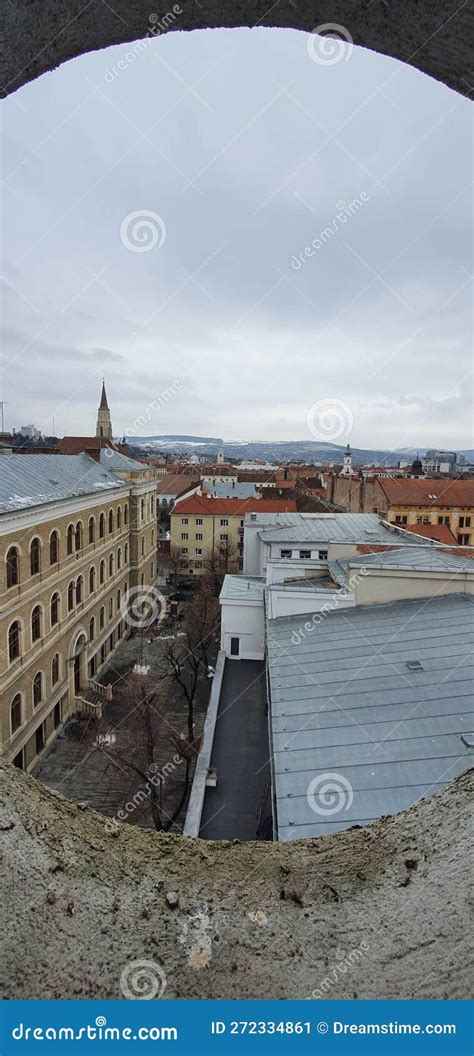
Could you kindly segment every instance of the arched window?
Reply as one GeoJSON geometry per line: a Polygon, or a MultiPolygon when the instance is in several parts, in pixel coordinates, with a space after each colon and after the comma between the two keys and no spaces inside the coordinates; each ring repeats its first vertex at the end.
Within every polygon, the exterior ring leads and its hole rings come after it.
{"type": "Polygon", "coordinates": [[[113,533],[114,529],[114,518],[113,511],[112,508],[109,512],[108,519],[108,530],[110,534],[113,533]]]}
{"type": "Polygon", "coordinates": [[[145,515],[145,501],[142,497],[141,502],[141,519],[143,522],[145,515]]]}
{"type": "Polygon", "coordinates": [[[154,504],[154,496],[151,496],[150,499],[150,503],[151,513],[153,516],[155,507],[154,504]]]}
{"type": "Polygon", "coordinates": [[[50,540],[50,565],[56,565],[59,561],[59,535],[56,530],[51,533],[50,540]]]}
{"type": "Polygon", "coordinates": [[[40,572],[41,562],[41,545],[39,537],[35,537],[31,542],[30,547],[30,567],[31,575],[35,575],[40,572]]]}
{"type": "Polygon", "coordinates": [[[120,505],[117,509],[117,530],[121,528],[122,517],[122,513],[120,505]]]}
{"type": "Polygon", "coordinates": [[[163,496],[162,503],[162,507],[165,508],[168,506],[168,500],[164,497],[163,496]]]}
{"type": "Polygon", "coordinates": [[[22,699],[21,694],[16,694],[13,698],[11,704],[10,721],[11,719],[11,733],[12,735],[22,726],[22,699]]]}
{"type": "Polygon", "coordinates": [[[105,533],[105,517],[103,513],[101,513],[99,519],[99,538],[103,540],[105,533]]]}
{"type": "Polygon", "coordinates": [[[128,543],[126,543],[125,546],[124,550],[124,554],[125,564],[129,563],[128,562],[128,560],[129,550],[128,543]]]}
{"type": "Polygon", "coordinates": [[[100,563],[99,570],[99,581],[100,585],[103,585],[105,581],[105,562],[103,559],[100,563]]]}
{"type": "Polygon", "coordinates": [[[95,619],[93,616],[90,620],[89,625],[89,641],[91,642],[94,640],[95,636],[95,619]]]}
{"type": "Polygon", "coordinates": [[[88,524],[88,538],[89,544],[94,543],[95,539],[95,520],[93,516],[90,516],[88,524]]]}
{"type": "Polygon", "coordinates": [[[38,605],[33,608],[31,616],[31,638],[33,644],[41,638],[42,630],[42,612],[41,607],[38,605]]]}
{"type": "Polygon", "coordinates": [[[120,611],[121,601],[121,592],[122,591],[118,590],[117,595],[117,611],[120,611]]]}
{"type": "Polygon", "coordinates": [[[74,542],[75,532],[74,525],[70,524],[67,529],[67,555],[72,555],[74,548],[74,542]]]}
{"type": "Polygon", "coordinates": [[[60,675],[60,657],[57,652],[53,657],[51,667],[51,681],[52,687],[58,683],[60,675]]]}
{"type": "Polygon", "coordinates": [[[103,629],[105,624],[105,608],[102,606],[100,610],[99,619],[99,623],[100,629],[103,629]]]}
{"type": "Polygon", "coordinates": [[[82,603],[83,599],[83,576],[79,576],[76,582],[76,604],[82,603]]]}
{"type": "Polygon", "coordinates": [[[78,551],[82,549],[83,543],[83,526],[81,521],[79,521],[76,526],[75,533],[75,550],[78,551]]]}
{"type": "Polygon", "coordinates": [[[57,625],[59,621],[60,607],[60,598],[59,593],[55,592],[51,597],[50,608],[50,620],[51,626],[57,625]]]}
{"type": "Polygon", "coordinates": [[[6,557],[6,572],[7,588],[8,588],[18,585],[19,581],[19,552],[16,546],[9,547],[6,557]]]}
{"type": "Polygon", "coordinates": [[[144,556],[145,552],[145,541],[144,537],[142,537],[141,542],[141,555],[144,556]]]}
{"type": "Polygon", "coordinates": [[[151,545],[153,548],[154,544],[154,530],[152,530],[151,535],[151,545]]]}
{"type": "Polygon", "coordinates": [[[42,701],[43,697],[43,677],[42,672],[38,672],[35,676],[33,682],[33,704],[35,708],[42,701]]]}
{"type": "Polygon", "coordinates": [[[112,596],[109,600],[109,619],[112,619],[113,615],[113,600],[112,596]]]}
{"type": "Polygon", "coordinates": [[[71,612],[74,608],[75,591],[75,587],[74,582],[71,581],[68,585],[67,597],[68,611],[71,612]]]}
{"type": "Polygon", "coordinates": [[[121,547],[119,547],[117,553],[117,569],[119,570],[121,569],[122,559],[122,551],[121,547]]]}
{"type": "Polygon", "coordinates": [[[114,573],[114,561],[113,554],[110,554],[109,559],[109,577],[112,577],[114,573]]]}
{"type": "Polygon", "coordinates": [[[93,565],[90,569],[89,574],[89,593],[92,594],[95,590],[95,568],[93,565]]]}
{"type": "Polygon", "coordinates": [[[128,519],[129,521],[128,512],[128,506],[125,506],[124,509],[124,524],[127,525],[128,525],[128,519]]]}
{"type": "Polygon", "coordinates": [[[20,657],[21,649],[21,627],[19,621],[15,620],[10,626],[8,634],[8,639],[9,661],[11,662],[20,657]]]}

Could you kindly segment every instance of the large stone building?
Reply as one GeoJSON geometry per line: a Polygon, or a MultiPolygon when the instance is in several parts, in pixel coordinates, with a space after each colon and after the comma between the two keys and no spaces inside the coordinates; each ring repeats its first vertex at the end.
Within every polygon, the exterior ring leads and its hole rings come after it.
{"type": "Polygon", "coordinates": [[[152,584],[156,575],[156,516],[154,471],[113,451],[103,451],[100,465],[86,455],[13,455],[3,463],[0,479],[0,649],[1,731],[4,757],[29,771],[66,718],[77,711],[93,712],[99,688],[94,681],[127,630],[127,605],[130,592],[152,584]]]}
{"type": "Polygon", "coordinates": [[[378,513],[389,521],[404,526],[420,525],[425,526],[448,526],[460,545],[474,545],[474,480],[422,478],[394,478],[332,475],[328,483],[328,499],[351,512],[378,513]]]}

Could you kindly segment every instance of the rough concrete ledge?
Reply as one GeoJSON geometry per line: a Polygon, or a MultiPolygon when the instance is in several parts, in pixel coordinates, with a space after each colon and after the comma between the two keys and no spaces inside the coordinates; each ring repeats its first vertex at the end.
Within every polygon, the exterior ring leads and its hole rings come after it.
{"type": "Polygon", "coordinates": [[[10,0],[3,7],[3,27],[4,53],[1,65],[1,83],[5,95],[71,58],[92,50],[143,39],[150,32],[150,25],[163,25],[164,32],[225,27],[278,27],[299,29],[309,33],[317,27],[330,23],[341,26],[357,45],[391,56],[414,66],[468,96],[474,83],[472,72],[470,46],[474,34],[472,6],[457,0],[407,0],[396,8],[382,0],[298,0],[280,0],[269,5],[267,0],[199,0],[182,0],[176,5],[170,0],[165,0],[153,5],[147,0],[114,0],[113,5],[79,0],[43,0],[40,4],[27,0],[10,0]]]}
{"type": "Polygon", "coordinates": [[[465,774],[435,796],[398,815],[327,837],[289,844],[210,842],[149,832],[121,824],[115,836],[106,833],[104,816],[79,808],[12,767],[1,766],[1,829],[5,889],[2,904],[2,996],[9,998],[120,998],[120,975],[130,962],[145,959],[159,965],[167,980],[166,997],[309,998],[314,993],[333,998],[468,998],[469,988],[469,945],[472,939],[467,890],[470,879],[472,772],[465,774]],[[350,968],[343,974],[336,967],[351,958],[350,968]],[[178,898],[165,898],[173,890],[178,898]]]}
{"type": "Polygon", "coordinates": [[[205,722],[201,749],[196,764],[183,833],[188,837],[198,837],[199,833],[206,789],[206,781],[210,765],[213,744],[226,658],[224,651],[220,650],[217,659],[205,722]]]}

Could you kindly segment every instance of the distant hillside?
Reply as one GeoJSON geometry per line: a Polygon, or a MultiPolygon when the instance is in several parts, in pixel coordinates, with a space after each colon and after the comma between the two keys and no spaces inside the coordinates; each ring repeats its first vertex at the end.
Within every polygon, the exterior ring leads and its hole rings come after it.
{"type": "MultiPolygon", "coordinates": [[[[135,437],[133,444],[156,452],[197,454],[215,459],[219,448],[223,446],[225,457],[241,459],[254,459],[273,462],[299,461],[313,463],[332,462],[341,463],[343,459],[344,446],[325,442],[309,441],[263,441],[223,440],[218,438],[178,435],[135,437]]],[[[404,449],[398,452],[375,449],[361,449],[352,447],[353,463],[363,465],[373,463],[385,465],[392,464],[399,458],[413,459],[417,453],[417,449],[404,449]]]]}

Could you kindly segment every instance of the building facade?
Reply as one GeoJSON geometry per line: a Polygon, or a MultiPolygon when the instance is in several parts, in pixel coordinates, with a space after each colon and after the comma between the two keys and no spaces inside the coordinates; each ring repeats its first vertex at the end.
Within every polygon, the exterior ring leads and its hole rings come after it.
{"type": "Polygon", "coordinates": [[[156,573],[156,520],[154,480],[121,478],[83,454],[78,456],[44,455],[12,455],[0,481],[0,670],[2,751],[7,760],[30,771],[65,719],[78,712],[94,714],[94,699],[101,690],[94,681],[127,631],[127,604],[130,591],[153,583],[156,573]]]}
{"type": "Polygon", "coordinates": [[[176,551],[181,550],[181,567],[184,574],[203,574],[211,561],[223,558],[226,562],[226,569],[237,571],[243,567],[243,543],[245,514],[257,509],[260,513],[271,512],[276,513],[288,510],[295,511],[296,507],[294,500],[226,499],[210,498],[196,495],[177,504],[171,514],[171,547],[176,551]]]}

